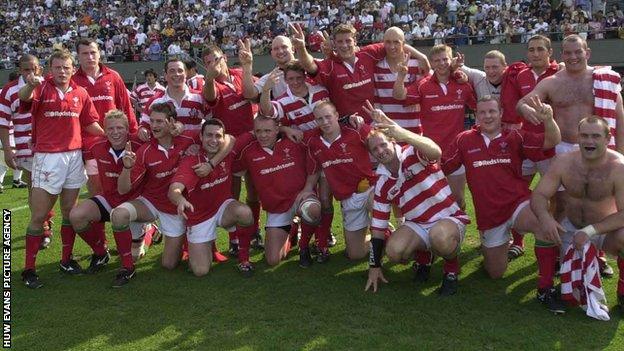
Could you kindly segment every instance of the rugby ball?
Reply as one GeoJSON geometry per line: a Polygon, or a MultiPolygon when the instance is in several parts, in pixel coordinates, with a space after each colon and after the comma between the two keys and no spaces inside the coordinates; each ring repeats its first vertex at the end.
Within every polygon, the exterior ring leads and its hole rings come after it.
{"type": "Polygon", "coordinates": [[[313,225],[317,225],[320,223],[321,203],[317,197],[313,195],[301,200],[297,210],[297,213],[306,224],[313,225]]]}

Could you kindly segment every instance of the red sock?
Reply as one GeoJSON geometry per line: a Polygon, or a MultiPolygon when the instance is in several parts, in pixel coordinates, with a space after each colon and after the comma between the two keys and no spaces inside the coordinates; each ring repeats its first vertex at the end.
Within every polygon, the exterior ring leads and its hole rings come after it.
{"type": "Polygon", "coordinates": [[[294,222],[291,223],[291,228],[289,234],[289,239],[292,241],[297,237],[299,229],[299,224],[294,222]]]}
{"type": "Polygon", "coordinates": [[[33,269],[34,271],[35,267],[36,257],[40,247],[41,243],[43,240],[43,235],[31,235],[27,233],[26,238],[26,243],[25,266],[25,270],[33,269]]]}
{"type": "Polygon", "coordinates": [[[238,235],[237,231],[233,231],[228,233],[230,243],[231,242],[238,242],[238,235]]]}
{"type": "Polygon", "coordinates": [[[328,246],[328,240],[330,235],[333,218],[333,212],[323,212],[321,216],[321,221],[316,231],[316,239],[317,245],[319,249],[326,249],[328,246]]]}
{"type": "Polygon", "coordinates": [[[518,246],[524,248],[524,241],[523,243],[524,236],[519,233],[514,229],[511,230],[513,240],[512,245],[518,246]]]}
{"type": "Polygon", "coordinates": [[[153,236],[156,231],[156,229],[154,225],[150,224],[146,226],[147,230],[145,230],[145,233],[143,239],[143,243],[146,247],[150,247],[152,243],[153,236]]]}
{"type": "Polygon", "coordinates": [[[249,252],[251,237],[255,233],[255,229],[253,225],[247,227],[243,227],[237,226],[237,230],[236,230],[238,237],[239,242],[238,247],[239,248],[238,259],[240,263],[249,262],[249,252]]]}
{"type": "Polygon", "coordinates": [[[99,251],[95,253],[98,255],[102,255],[105,254],[107,246],[107,241],[105,231],[105,222],[93,222],[92,225],[94,232],[95,238],[97,239],[96,244],[98,250],[99,251]]]}
{"type": "Polygon", "coordinates": [[[72,226],[64,220],[61,226],[61,231],[62,251],[61,262],[66,263],[71,259],[75,240],[76,234],[72,226]]]}
{"type": "Polygon", "coordinates": [[[301,236],[299,240],[299,244],[298,244],[300,249],[308,249],[309,247],[309,243],[314,232],[318,227],[312,226],[310,225],[305,223],[301,223],[301,236]]]}
{"type": "Polygon", "coordinates": [[[119,231],[114,231],[113,233],[122,266],[123,267],[130,270],[134,268],[131,250],[132,246],[132,235],[130,229],[119,231]]]}
{"type": "Polygon", "coordinates": [[[415,256],[415,260],[417,264],[422,265],[431,265],[433,262],[433,256],[432,252],[429,251],[417,250],[415,256]]]}
{"type": "Polygon", "coordinates": [[[546,246],[538,241],[536,241],[535,252],[538,268],[538,289],[542,290],[552,288],[555,271],[557,255],[559,251],[557,246],[546,246]]]}
{"type": "Polygon", "coordinates": [[[622,252],[618,257],[617,259],[617,263],[619,271],[619,277],[617,289],[617,294],[621,296],[624,296],[624,257],[622,252]]]}
{"type": "Polygon", "coordinates": [[[216,241],[213,241],[212,246],[212,251],[213,261],[216,262],[224,262],[228,260],[228,258],[224,255],[219,252],[216,245],[216,241]]]}
{"type": "Polygon", "coordinates": [[[76,233],[91,247],[95,255],[102,256],[106,254],[106,249],[99,233],[98,232],[99,228],[103,228],[100,226],[96,226],[92,222],[86,229],[85,231],[80,232],[76,233]]]}
{"type": "Polygon", "coordinates": [[[253,217],[254,221],[254,232],[257,232],[259,228],[259,223],[261,206],[259,201],[251,202],[248,201],[246,204],[249,206],[252,212],[253,217]]]}
{"type": "Polygon", "coordinates": [[[456,274],[457,276],[459,273],[459,261],[457,256],[451,259],[444,259],[443,271],[445,274],[452,273],[456,274]]]}
{"type": "Polygon", "coordinates": [[[188,241],[186,235],[184,235],[184,238],[182,248],[182,261],[184,261],[188,260],[189,255],[188,250],[188,241]]]}

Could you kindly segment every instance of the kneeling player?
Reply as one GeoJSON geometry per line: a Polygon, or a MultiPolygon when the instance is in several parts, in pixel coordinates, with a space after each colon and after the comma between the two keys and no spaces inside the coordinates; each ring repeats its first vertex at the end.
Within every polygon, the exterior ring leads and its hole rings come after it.
{"type": "MultiPolygon", "coordinates": [[[[110,216],[115,237],[131,237],[129,226],[131,222],[149,223],[159,219],[161,232],[165,237],[162,264],[165,268],[172,269],[176,267],[181,257],[181,249],[184,239],[183,235],[186,229],[184,219],[177,215],[177,208],[167,199],[167,193],[171,179],[177,170],[178,162],[182,155],[195,140],[192,136],[185,134],[174,137],[171,133],[175,128],[176,111],[172,104],[155,104],[151,106],[150,122],[153,138],[148,142],[142,145],[135,154],[128,145],[122,158],[123,162],[123,168],[118,179],[118,192],[123,195],[133,190],[141,189],[141,195],[135,199],[124,203],[113,209],[110,216]]],[[[112,286],[117,287],[125,285],[136,274],[134,269],[122,268],[112,286]]]]}
{"type": "MultiPolygon", "coordinates": [[[[279,122],[272,118],[257,116],[254,121],[254,135],[247,133],[240,136],[237,141],[237,158],[241,167],[247,169],[257,191],[263,208],[267,211],[265,254],[268,265],[277,265],[288,253],[290,246],[288,239],[291,224],[304,194],[299,194],[306,182],[305,148],[300,144],[294,142],[288,138],[279,134],[279,122]],[[275,186],[276,180],[280,181],[279,186],[275,186]]],[[[302,213],[302,239],[300,243],[300,266],[307,267],[311,265],[312,261],[309,249],[302,246],[308,243],[315,228],[311,225],[320,223],[320,201],[317,206],[312,206],[316,213],[302,213]]],[[[311,192],[308,196],[315,196],[311,192]]],[[[323,252],[319,255],[327,254],[323,252]]]]}
{"type": "Polygon", "coordinates": [[[368,138],[368,146],[371,153],[380,163],[377,172],[380,177],[376,183],[371,228],[372,232],[369,275],[366,290],[372,287],[376,292],[379,280],[386,282],[381,269],[381,265],[384,243],[384,234],[387,229],[392,204],[397,204],[406,221],[390,235],[386,244],[386,254],[392,262],[402,262],[411,258],[417,250],[424,251],[431,251],[445,260],[443,281],[438,293],[443,296],[454,295],[457,290],[459,267],[458,255],[469,218],[459,207],[451,195],[451,191],[437,161],[441,155],[441,150],[431,139],[416,134],[402,128],[379,110],[367,103],[369,113],[378,124],[379,130],[373,131],[368,138]],[[394,141],[408,144],[403,149],[394,141]]]}
{"type": "MultiPolygon", "coordinates": [[[[202,149],[198,155],[187,156],[182,159],[168,191],[171,202],[177,206],[177,213],[186,219],[188,227],[187,233],[190,268],[196,276],[202,276],[208,274],[212,261],[212,246],[216,238],[217,226],[224,228],[230,232],[234,231],[235,226],[239,226],[239,233],[247,234],[247,240],[238,239],[247,244],[247,253],[250,240],[254,230],[252,213],[249,207],[233,199],[231,190],[232,182],[232,156],[228,155],[221,161],[213,164],[211,160],[220,152],[226,151],[225,130],[222,122],[216,119],[211,119],[203,123],[201,131],[201,139],[202,149]],[[207,162],[212,169],[206,177],[199,177],[195,172],[195,168],[207,162]]],[[[250,275],[254,272],[248,260],[241,263],[240,271],[250,275]]]]}
{"type": "MultiPolygon", "coordinates": [[[[124,113],[118,110],[111,110],[105,115],[104,128],[107,138],[93,142],[88,152],[94,157],[100,171],[99,175],[103,193],[95,196],[82,202],[70,211],[70,220],[73,228],[92,248],[94,252],[88,272],[94,273],[102,268],[109,261],[109,256],[102,241],[97,232],[92,229],[91,224],[97,222],[103,223],[110,220],[110,213],[112,209],[124,202],[134,198],[138,195],[136,189],[124,195],[120,195],[117,190],[117,180],[123,168],[122,158],[126,152],[125,148],[130,144],[130,151],[136,151],[141,143],[134,141],[129,141],[128,126],[128,120],[124,113]]],[[[130,223],[130,229],[133,237],[125,237],[116,232],[115,239],[122,266],[128,270],[134,270],[133,258],[130,254],[132,239],[132,252],[139,251],[143,243],[143,227],[141,223],[130,223]]],[[[65,265],[64,271],[71,274],[78,274],[83,271],[75,260],[68,260],[69,264],[65,265]]],[[[153,234],[155,227],[150,225],[148,236],[153,234]]],[[[66,249],[65,244],[63,250],[64,256],[66,249]]]]}
{"type": "Polygon", "coordinates": [[[366,138],[371,128],[365,124],[356,129],[345,125],[340,125],[338,113],[334,104],[328,101],[322,101],[317,103],[313,111],[318,128],[307,133],[305,143],[308,149],[307,156],[311,173],[306,181],[305,192],[312,193],[322,172],[325,177],[335,198],[341,202],[346,251],[348,258],[354,260],[365,258],[367,251],[366,230],[370,222],[369,210],[367,205],[372,189],[369,184],[374,183],[375,178],[366,144],[366,138]]]}
{"type": "MultiPolygon", "coordinates": [[[[485,268],[491,278],[501,278],[506,270],[508,259],[507,255],[510,238],[509,232],[512,228],[521,233],[533,232],[536,238],[535,253],[537,258],[540,275],[537,286],[541,294],[553,287],[552,275],[543,273],[554,270],[555,261],[547,253],[546,249],[559,241],[559,237],[546,237],[543,232],[535,215],[528,205],[531,192],[522,176],[522,163],[525,158],[536,162],[545,158],[544,151],[554,147],[560,140],[560,132],[553,119],[552,108],[535,97],[530,104],[537,110],[545,128],[545,134],[530,133],[523,130],[503,129],[501,121],[502,112],[498,100],[487,94],[478,101],[476,114],[477,126],[471,130],[465,131],[459,134],[449,148],[443,160],[443,171],[449,175],[461,166],[465,166],[469,189],[472,193],[477,223],[480,234],[485,268]]],[[[547,306],[550,310],[557,313],[564,311],[557,299],[548,299],[547,306]]]]}

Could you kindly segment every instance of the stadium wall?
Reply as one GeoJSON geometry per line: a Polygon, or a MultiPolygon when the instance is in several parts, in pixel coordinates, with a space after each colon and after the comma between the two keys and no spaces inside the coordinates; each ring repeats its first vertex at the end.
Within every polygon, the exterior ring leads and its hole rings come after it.
{"type": "MultiPolygon", "coordinates": [[[[606,40],[590,41],[589,45],[592,51],[590,61],[592,65],[607,65],[612,66],[620,72],[624,72],[624,40],[616,39],[604,39],[606,40]]],[[[524,59],[526,54],[526,44],[506,44],[504,45],[472,45],[459,47],[459,51],[465,54],[467,65],[478,68],[482,66],[482,59],[487,52],[491,50],[499,50],[505,53],[508,63],[524,59]]],[[[113,63],[108,64],[120,73],[127,84],[131,85],[136,74],[137,82],[143,82],[144,78],[142,72],[148,68],[152,68],[158,72],[162,72],[164,61],[146,61],[144,62],[135,62],[113,63]]],[[[254,56],[254,67],[257,73],[265,73],[274,68],[270,55],[254,56]]],[[[0,83],[5,84],[8,80],[9,70],[0,70],[0,83]]],[[[561,42],[553,42],[554,58],[559,59],[561,42]]],[[[427,53],[430,47],[416,47],[423,52],[427,53]]],[[[234,57],[229,59],[230,63],[234,63],[238,60],[234,57]]]]}

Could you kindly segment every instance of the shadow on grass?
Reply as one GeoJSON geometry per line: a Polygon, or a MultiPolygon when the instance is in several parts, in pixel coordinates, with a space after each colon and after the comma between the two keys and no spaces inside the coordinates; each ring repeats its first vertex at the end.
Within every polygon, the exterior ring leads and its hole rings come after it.
{"type": "MultiPolygon", "coordinates": [[[[553,316],[534,300],[536,266],[528,259],[512,264],[504,279],[495,281],[488,279],[480,267],[481,254],[471,246],[461,253],[462,270],[459,294],[448,298],[440,298],[436,292],[442,277],[442,260],[438,259],[433,267],[430,280],[417,287],[412,281],[412,271],[409,265],[386,264],[384,271],[390,283],[384,284],[377,293],[364,292],[368,263],[347,261],[341,248],[333,249],[330,262],[305,269],[298,268],[296,251],[277,267],[269,267],[258,252],[252,252],[257,274],[249,279],[242,278],[235,269],[236,259],[215,265],[207,277],[197,278],[187,272],[186,263],[171,271],[160,268],[161,247],[154,247],[137,266],[137,277],[123,289],[111,289],[110,285],[119,265],[116,256],[104,271],[96,275],[69,277],[57,272],[58,246],[41,253],[38,271],[46,286],[38,291],[27,290],[17,280],[18,274],[14,270],[14,343],[18,349],[35,350],[95,349],[166,350],[277,349],[281,350],[320,349],[394,349],[398,350],[425,349],[588,349],[621,348],[624,342],[618,327],[620,320],[613,312],[611,322],[600,322],[589,319],[578,308],[563,316],[553,316]]],[[[79,255],[81,265],[88,266],[88,254],[79,255]]],[[[81,246],[76,251],[88,252],[81,246]]]]}

